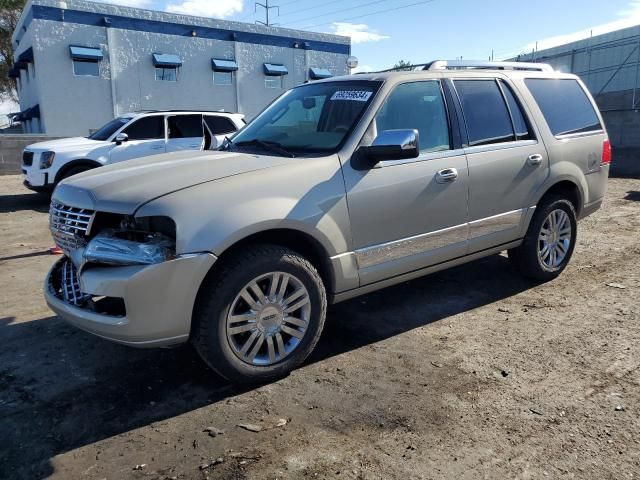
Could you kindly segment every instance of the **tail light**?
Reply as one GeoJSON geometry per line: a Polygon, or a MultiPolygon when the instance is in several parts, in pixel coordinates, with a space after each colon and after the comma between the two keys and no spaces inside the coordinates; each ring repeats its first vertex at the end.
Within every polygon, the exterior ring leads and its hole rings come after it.
{"type": "Polygon", "coordinates": [[[602,155],[601,164],[604,165],[608,165],[611,163],[612,159],[612,151],[610,141],[607,139],[603,141],[602,150],[602,155]]]}

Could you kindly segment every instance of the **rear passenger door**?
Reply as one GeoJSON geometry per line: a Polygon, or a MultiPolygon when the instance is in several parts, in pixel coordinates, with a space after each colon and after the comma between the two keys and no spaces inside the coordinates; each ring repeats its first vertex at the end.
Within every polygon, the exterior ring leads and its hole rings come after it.
{"type": "Polygon", "coordinates": [[[538,139],[523,103],[518,98],[513,87],[503,79],[489,78],[457,79],[453,81],[461,105],[467,135],[465,151],[469,168],[469,253],[478,251],[515,240],[521,236],[521,225],[529,212],[532,195],[543,183],[548,174],[549,164],[544,144],[538,139]]]}
{"type": "Polygon", "coordinates": [[[199,150],[202,148],[204,139],[203,128],[203,119],[201,114],[187,114],[183,115],[171,115],[167,117],[167,152],[171,152],[185,150],[199,150]]]}

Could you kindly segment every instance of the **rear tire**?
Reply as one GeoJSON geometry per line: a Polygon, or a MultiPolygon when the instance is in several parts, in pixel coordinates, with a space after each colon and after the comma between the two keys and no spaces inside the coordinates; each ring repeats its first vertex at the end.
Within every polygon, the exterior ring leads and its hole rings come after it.
{"type": "Polygon", "coordinates": [[[264,383],[284,376],[301,364],[309,355],[319,340],[325,320],[327,304],[325,288],[318,272],[309,261],[294,251],[275,245],[256,245],[237,252],[230,257],[207,279],[201,288],[194,314],[192,341],[201,358],[217,373],[236,384],[264,383]]]}
{"type": "Polygon", "coordinates": [[[508,256],[520,273],[527,277],[538,280],[547,281],[554,279],[565,269],[573,253],[577,237],[577,218],[574,206],[569,200],[561,197],[549,197],[537,207],[522,245],[508,251],[508,256]]]}

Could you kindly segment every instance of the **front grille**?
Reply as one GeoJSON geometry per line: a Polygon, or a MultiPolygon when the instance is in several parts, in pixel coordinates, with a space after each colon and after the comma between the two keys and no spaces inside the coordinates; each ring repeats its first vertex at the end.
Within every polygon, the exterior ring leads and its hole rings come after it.
{"type": "Polygon", "coordinates": [[[24,150],[26,151],[23,151],[23,158],[22,156],[23,165],[27,166],[31,166],[33,162],[34,152],[28,151],[24,150]]]}
{"type": "Polygon", "coordinates": [[[87,239],[95,213],[91,210],[67,206],[56,202],[52,202],[50,208],[50,229],[55,243],[59,247],[68,255],[75,249],[84,247],[87,243],[87,239]]]}
{"type": "Polygon", "coordinates": [[[62,298],[67,302],[77,306],[86,302],[89,297],[81,292],[80,284],[76,268],[70,260],[66,259],[63,263],[60,272],[60,283],[62,298]]]}

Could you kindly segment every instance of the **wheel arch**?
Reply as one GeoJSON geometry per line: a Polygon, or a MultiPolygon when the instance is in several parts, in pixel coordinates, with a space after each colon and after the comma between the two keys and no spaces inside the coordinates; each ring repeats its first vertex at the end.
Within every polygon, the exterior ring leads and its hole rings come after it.
{"type": "Polygon", "coordinates": [[[77,159],[69,162],[60,167],[57,172],[55,178],[55,184],[62,180],[71,169],[78,167],[87,167],[90,169],[98,167],[103,166],[102,164],[94,160],[86,159],[77,159]]]}
{"type": "Polygon", "coordinates": [[[564,178],[549,186],[540,196],[540,197],[536,203],[538,205],[551,196],[560,196],[565,198],[571,202],[576,212],[577,217],[579,217],[583,206],[584,199],[584,195],[578,183],[568,178],[564,178]]]}

